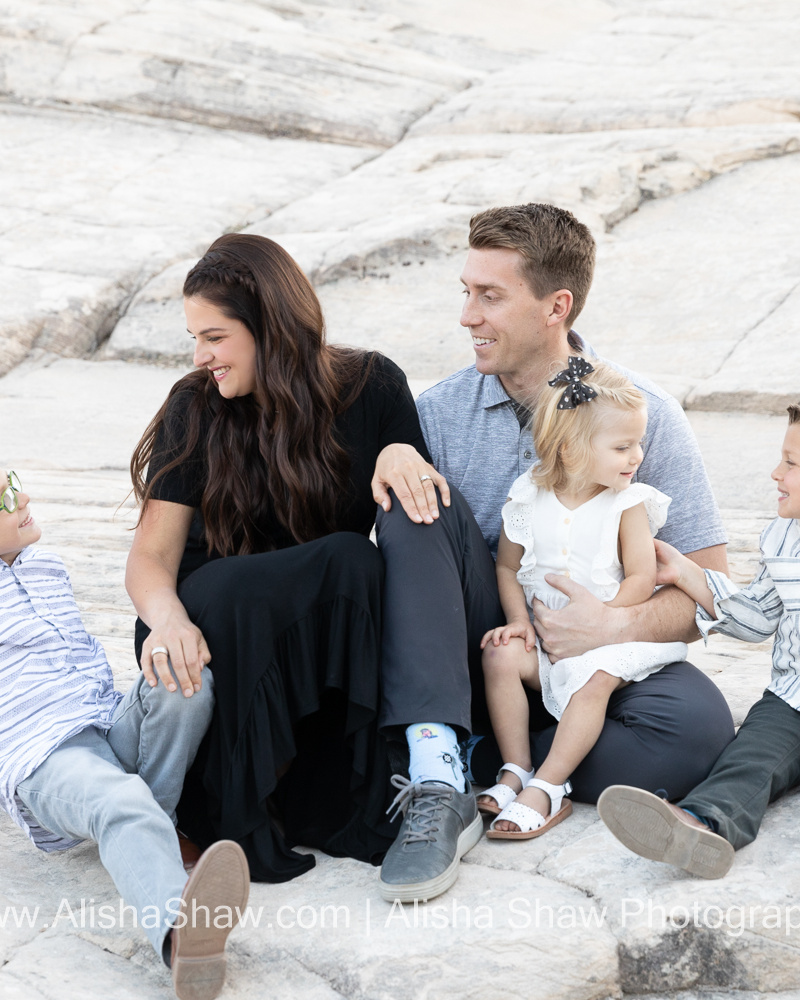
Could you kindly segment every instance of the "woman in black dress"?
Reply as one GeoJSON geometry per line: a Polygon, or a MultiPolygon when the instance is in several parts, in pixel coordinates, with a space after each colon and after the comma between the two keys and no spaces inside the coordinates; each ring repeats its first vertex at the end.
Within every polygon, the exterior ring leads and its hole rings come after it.
{"type": "Polygon", "coordinates": [[[377,728],[382,562],[368,537],[377,512],[369,483],[378,453],[388,443],[403,442],[427,453],[404,374],[384,356],[327,345],[319,302],[304,274],[282,248],[264,237],[235,233],[218,238],[188,275],[183,289],[188,329],[195,342],[195,371],[178,381],[136,448],[130,467],[141,514],[128,562],[127,587],[139,615],[136,652],[147,678],[174,686],[169,660],[185,696],[201,686],[203,664],[212,663],[216,696],[215,718],[186,784],[179,814],[181,828],[201,843],[228,837],[244,846],[254,879],[283,882],[313,867],[313,857],[290,850],[297,843],[364,860],[377,860],[393,839],[384,814],[389,772],[377,728]]]}

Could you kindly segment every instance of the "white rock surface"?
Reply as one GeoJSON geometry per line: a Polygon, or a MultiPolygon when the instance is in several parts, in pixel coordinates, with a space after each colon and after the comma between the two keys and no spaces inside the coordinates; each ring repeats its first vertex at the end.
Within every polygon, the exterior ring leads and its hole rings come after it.
{"type": "Polygon", "coordinates": [[[53,111],[27,111],[0,106],[3,164],[0,176],[0,203],[6,213],[0,226],[0,278],[6,291],[0,308],[0,374],[9,370],[33,348],[75,357],[93,351],[109,334],[137,288],[174,261],[199,253],[226,228],[237,228],[310,191],[340,173],[349,171],[371,154],[365,149],[261,137],[229,131],[223,133],[175,123],[168,130],[150,121],[96,113],[79,115],[53,111]]]}
{"type": "Polygon", "coordinates": [[[567,46],[554,46],[533,61],[490,76],[487,80],[441,104],[412,127],[412,133],[448,133],[530,132],[567,133],[648,127],[697,126],[792,121],[800,110],[800,88],[796,71],[796,55],[800,41],[800,29],[791,2],[749,4],[740,2],[704,5],[702,10],[687,2],[619,4],[619,16],[567,46]]]}

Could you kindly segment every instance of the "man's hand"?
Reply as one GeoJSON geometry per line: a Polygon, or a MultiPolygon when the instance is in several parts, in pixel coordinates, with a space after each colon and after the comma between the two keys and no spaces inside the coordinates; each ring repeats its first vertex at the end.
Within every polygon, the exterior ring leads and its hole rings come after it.
{"type": "Polygon", "coordinates": [[[375,501],[387,512],[392,506],[388,490],[392,489],[401,505],[411,520],[417,523],[431,524],[439,515],[436,490],[438,488],[442,503],[448,507],[450,503],[450,492],[446,479],[410,445],[397,443],[385,447],[379,455],[371,485],[375,501]]]}
{"type": "Polygon", "coordinates": [[[562,609],[552,610],[536,598],[533,603],[534,624],[542,646],[553,662],[566,657],[576,656],[600,646],[618,642],[618,613],[621,609],[609,607],[593,595],[588,589],[563,575],[547,574],[545,578],[546,582],[569,597],[569,604],[562,609]]]}

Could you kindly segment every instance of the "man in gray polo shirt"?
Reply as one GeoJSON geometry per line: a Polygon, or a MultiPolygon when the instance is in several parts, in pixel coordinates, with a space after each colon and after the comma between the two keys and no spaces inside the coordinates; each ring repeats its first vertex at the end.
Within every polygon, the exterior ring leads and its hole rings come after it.
{"type": "MultiPolygon", "coordinates": [[[[528,423],[543,385],[575,353],[594,354],[571,327],[589,294],[596,248],[589,230],[563,209],[535,204],[487,210],[471,219],[469,253],[461,278],[465,296],[461,322],[471,335],[477,361],[419,396],[418,409],[432,464],[407,445],[391,445],[380,457],[372,484],[379,511],[378,539],[386,565],[382,724],[388,738],[407,738],[410,756],[409,779],[393,777],[403,824],[381,870],[381,891],[386,899],[428,899],[444,891],[456,880],[459,860],[480,838],[482,825],[472,792],[458,764],[458,741],[471,733],[489,733],[478,642],[485,631],[505,621],[496,588],[493,559],[501,527],[501,510],[511,483],[536,460],[528,423]]],[[[592,802],[611,783],[665,789],[670,798],[679,797],[705,776],[734,732],[728,707],[716,687],[689,663],[679,663],[617,691],[610,699],[605,727],[596,745],[571,778],[576,800],[592,802]]],[[[724,570],[726,538],[694,436],[678,403],[641,375],[625,372],[648,399],[648,424],[644,460],[636,477],[672,497],[668,522],[659,534],[704,567],[724,570]]],[[[695,639],[694,603],[675,588],[664,588],[641,606],[611,609],[568,578],[550,578],[571,600],[559,612],[534,604],[534,622],[544,648],[555,659],[579,654],[600,645],[630,641],[666,641],[695,639]]],[[[537,767],[548,753],[556,725],[532,695],[532,760],[537,767]]],[[[480,783],[490,783],[501,762],[492,741],[484,740],[473,752],[472,773],[480,783]]]]}

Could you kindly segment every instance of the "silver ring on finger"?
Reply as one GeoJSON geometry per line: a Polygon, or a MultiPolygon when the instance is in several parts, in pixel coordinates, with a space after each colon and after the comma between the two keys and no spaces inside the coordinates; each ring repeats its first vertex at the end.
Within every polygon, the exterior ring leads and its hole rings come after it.
{"type": "Polygon", "coordinates": [[[432,481],[432,477],[431,476],[426,474],[420,477],[420,481],[421,483],[426,481],[432,481]]]}
{"type": "Polygon", "coordinates": [[[151,657],[156,655],[160,653],[169,656],[169,653],[167,648],[163,646],[157,646],[152,649],[151,653],[151,657]]]}

